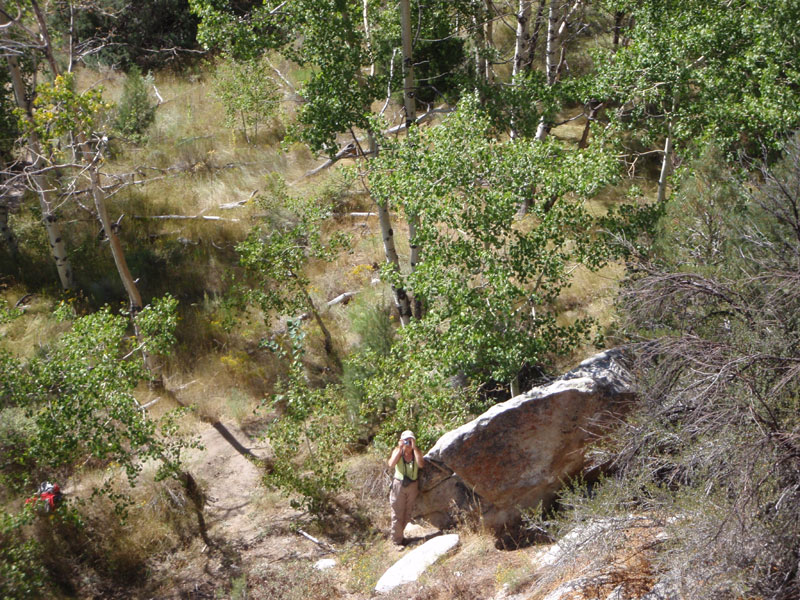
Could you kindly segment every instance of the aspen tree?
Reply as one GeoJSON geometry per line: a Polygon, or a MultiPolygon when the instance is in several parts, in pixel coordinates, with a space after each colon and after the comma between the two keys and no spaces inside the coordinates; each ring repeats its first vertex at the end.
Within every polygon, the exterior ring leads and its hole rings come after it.
{"type": "MultiPolygon", "coordinates": [[[[32,106],[19,62],[13,53],[8,52],[6,58],[14,96],[18,107],[27,123],[27,161],[30,166],[27,170],[30,186],[39,199],[39,204],[42,215],[42,221],[46,230],[55,266],[63,289],[70,290],[75,288],[74,274],[68,255],[57,213],[57,202],[52,184],[42,172],[45,160],[39,137],[30,125],[32,124],[32,106]]],[[[1,35],[4,46],[9,44],[9,28],[13,24],[2,10],[0,14],[1,35]]]]}

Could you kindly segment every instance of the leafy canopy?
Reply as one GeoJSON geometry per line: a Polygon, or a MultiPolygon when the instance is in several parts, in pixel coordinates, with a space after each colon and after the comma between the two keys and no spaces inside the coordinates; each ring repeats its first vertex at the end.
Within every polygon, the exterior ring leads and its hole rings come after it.
{"type": "Polygon", "coordinates": [[[403,333],[418,344],[415,350],[448,375],[464,371],[474,376],[508,382],[516,376],[525,364],[537,364],[549,355],[567,352],[590,333],[592,321],[583,318],[567,324],[557,318],[557,299],[577,264],[593,269],[601,267],[610,254],[583,200],[617,177],[617,161],[600,143],[582,151],[569,151],[557,140],[507,142],[493,137],[490,120],[473,95],[461,100],[458,110],[437,127],[425,131],[414,127],[405,141],[384,141],[385,149],[370,164],[369,185],[376,202],[390,204],[419,219],[419,228],[412,242],[421,248],[422,261],[396,283],[423,298],[427,313],[403,333]],[[531,215],[520,222],[516,217],[520,204],[533,198],[531,215]]]}

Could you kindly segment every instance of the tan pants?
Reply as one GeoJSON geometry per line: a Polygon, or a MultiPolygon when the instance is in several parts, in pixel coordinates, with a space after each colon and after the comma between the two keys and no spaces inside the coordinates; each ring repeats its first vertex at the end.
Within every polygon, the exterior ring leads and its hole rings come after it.
{"type": "Polygon", "coordinates": [[[393,479],[391,487],[390,502],[392,512],[391,525],[391,531],[392,541],[396,544],[401,544],[403,541],[403,533],[406,526],[411,519],[414,503],[418,494],[418,480],[405,487],[402,486],[402,481],[397,479],[393,479]]]}

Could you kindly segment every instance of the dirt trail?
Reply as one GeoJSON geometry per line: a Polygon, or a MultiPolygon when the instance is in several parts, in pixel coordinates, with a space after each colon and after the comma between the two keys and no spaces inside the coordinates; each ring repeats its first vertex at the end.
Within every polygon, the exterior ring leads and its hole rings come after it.
{"type": "Polygon", "coordinates": [[[235,424],[228,422],[217,422],[200,433],[200,440],[204,447],[188,457],[187,466],[206,494],[205,518],[210,538],[221,548],[233,550],[242,565],[279,561],[302,556],[313,557],[321,552],[317,546],[291,530],[291,523],[300,516],[299,512],[290,508],[284,499],[276,500],[276,494],[267,491],[262,483],[263,469],[257,463],[269,456],[268,448],[252,440],[235,424]]]}
{"type": "Polygon", "coordinates": [[[205,430],[199,438],[205,449],[193,453],[188,462],[188,468],[195,476],[207,495],[206,517],[211,537],[218,536],[230,541],[252,541],[263,529],[265,520],[258,508],[258,498],[265,492],[261,484],[262,472],[252,459],[264,459],[267,455],[266,448],[257,448],[249,438],[233,423],[219,422],[205,430]]]}

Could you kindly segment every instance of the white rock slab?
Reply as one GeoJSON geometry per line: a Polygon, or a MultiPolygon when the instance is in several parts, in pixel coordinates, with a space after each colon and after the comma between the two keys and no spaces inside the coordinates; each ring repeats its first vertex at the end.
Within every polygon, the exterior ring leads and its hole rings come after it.
{"type": "Polygon", "coordinates": [[[454,548],[459,542],[459,536],[455,533],[432,538],[419,547],[408,553],[387,570],[376,585],[375,590],[380,593],[385,593],[399,586],[416,581],[423,572],[440,558],[454,548]]]}

